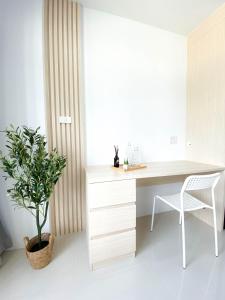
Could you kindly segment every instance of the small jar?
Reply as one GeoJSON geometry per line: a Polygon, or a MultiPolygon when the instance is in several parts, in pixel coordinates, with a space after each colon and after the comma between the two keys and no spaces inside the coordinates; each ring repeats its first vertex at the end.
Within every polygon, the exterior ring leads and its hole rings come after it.
{"type": "Polygon", "coordinates": [[[128,164],[124,164],[123,166],[123,170],[126,171],[128,170],[128,164]]]}

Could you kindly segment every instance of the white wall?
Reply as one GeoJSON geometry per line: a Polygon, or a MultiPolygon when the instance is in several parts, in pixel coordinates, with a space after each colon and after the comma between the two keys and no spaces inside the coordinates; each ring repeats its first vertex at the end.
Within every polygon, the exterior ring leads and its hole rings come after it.
{"type": "MultiPolygon", "coordinates": [[[[27,125],[33,127],[41,126],[41,130],[45,133],[44,89],[43,84],[42,25],[42,0],[9,0],[1,0],[0,5],[0,97],[0,130],[2,130],[11,123],[15,125],[27,125]]],[[[36,235],[34,219],[26,211],[19,209],[14,210],[12,203],[6,196],[6,185],[1,176],[0,181],[0,217],[7,228],[13,240],[14,247],[23,247],[23,242],[22,240],[25,235],[31,236],[36,235]]],[[[1,149],[4,144],[4,140],[2,134],[0,134],[1,149]]]]}
{"type": "MultiPolygon", "coordinates": [[[[164,31],[139,23],[93,10],[84,9],[84,44],[86,117],[87,137],[87,158],[88,164],[112,164],[113,150],[112,145],[117,144],[121,147],[121,157],[128,141],[139,143],[143,151],[143,161],[159,160],[180,159],[184,158],[185,96],[186,49],[186,39],[182,36],[164,31]],[[170,136],[178,136],[178,145],[170,145],[170,136]]],[[[41,125],[41,130],[45,134],[45,121],[43,75],[42,14],[42,0],[1,0],[0,7],[0,131],[11,123],[18,125],[26,125],[34,127],[41,125]]],[[[0,217],[10,233],[15,247],[23,247],[22,239],[24,235],[33,236],[36,232],[33,219],[26,211],[13,209],[11,201],[6,196],[6,184],[0,177],[0,217]]],[[[139,187],[137,191],[138,203],[138,216],[149,212],[152,204],[147,200],[157,191],[176,191],[181,184],[174,183],[147,187],[139,187]]],[[[3,137],[0,133],[0,139],[1,149],[4,144],[3,137]]]]}
{"type": "MultiPolygon", "coordinates": [[[[183,159],[185,150],[185,119],[186,97],[186,38],[182,36],[133,21],[91,9],[84,9],[84,48],[86,119],[87,143],[87,164],[111,164],[113,160],[113,144],[119,145],[121,162],[124,157],[124,152],[128,141],[139,144],[142,150],[142,161],[183,159]],[[179,142],[174,145],[170,144],[170,136],[177,136],[179,142]]],[[[148,200],[154,191],[177,191],[181,184],[170,185],[145,187],[138,188],[137,194],[139,199],[138,215],[147,214],[152,206],[148,200]]]]}

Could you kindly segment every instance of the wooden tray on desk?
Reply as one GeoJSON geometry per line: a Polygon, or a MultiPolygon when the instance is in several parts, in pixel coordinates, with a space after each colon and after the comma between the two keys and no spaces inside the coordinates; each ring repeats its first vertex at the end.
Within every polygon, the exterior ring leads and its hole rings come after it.
{"type": "Polygon", "coordinates": [[[123,169],[123,165],[120,165],[119,168],[117,168],[113,166],[111,167],[114,169],[120,172],[125,173],[137,170],[142,169],[147,167],[147,165],[143,164],[136,164],[138,165],[128,166],[128,169],[126,170],[123,169]]]}

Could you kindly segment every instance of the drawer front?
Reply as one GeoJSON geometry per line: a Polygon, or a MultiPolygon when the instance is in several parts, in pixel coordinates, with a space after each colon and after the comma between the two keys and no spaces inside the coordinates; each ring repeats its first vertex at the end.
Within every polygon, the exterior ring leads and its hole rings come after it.
{"type": "Polygon", "coordinates": [[[136,183],[135,179],[131,179],[133,180],[127,180],[108,182],[90,184],[89,183],[87,187],[88,189],[88,209],[103,207],[121,204],[125,203],[134,202],[136,201],[136,183]]]}
{"type": "Polygon", "coordinates": [[[118,231],[135,228],[136,226],[136,204],[127,205],[116,207],[111,207],[99,209],[94,210],[89,213],[89,236],[92,237],[99,235],[111,233],[118,231]]]}
{"type": "Polygon", "coordinates": [[[91,264],[92,264],[115,258],[124,255],[132,253],[136,251],[136,230],[133,230],[125,232],[119,234],[115,234],[100,238],[95,238],[97,239],[90,240],[90,260],[91,264]]]}

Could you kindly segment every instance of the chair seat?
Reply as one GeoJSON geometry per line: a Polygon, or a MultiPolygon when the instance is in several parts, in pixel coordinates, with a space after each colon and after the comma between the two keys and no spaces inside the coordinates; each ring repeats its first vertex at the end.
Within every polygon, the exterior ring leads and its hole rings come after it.
{"type": "MultiPolygon", "coordinates": [[[[212,206],[210,206],[204,203],[191,195],[187,193],[185,193],[183,194],[184,200],[184,211],[191,211],[206,208],[211,208],[212,210],[212,206]]],[[[163,196],[156,195],[156,198],[158,198],[173,208],[178,211],[181,211],[181,206],[180,193],[176,194],[175,194],[163,196]]]]}

